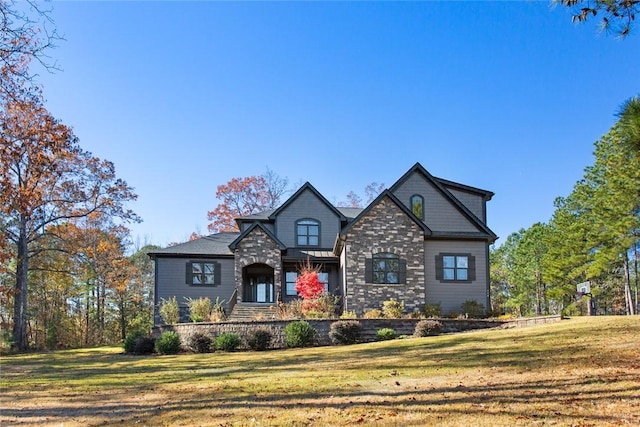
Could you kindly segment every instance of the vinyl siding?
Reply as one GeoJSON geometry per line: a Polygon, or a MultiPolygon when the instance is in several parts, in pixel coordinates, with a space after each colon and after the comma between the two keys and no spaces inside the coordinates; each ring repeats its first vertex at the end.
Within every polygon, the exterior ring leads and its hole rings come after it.
{"type": "Polygon", "coordinates": [[[284,209],[278,215],[276,219],[276,235],[281,242],[288,247],[296,247],[296,235],[295,224],[297,220],[308,218],[314,219],[320,222],[320,243],[319,248],[331,248],[339,231],[340,225],[339,217],[321,200],[308,190],[303,192],[284,209]]]}
{"type": "Polygon", "coordinates": [[[425,224],[433,231],[460,232],[478,232],[478,228],[465,217],[452,202],[448,200],[428,181],[421,174],[415,173],[400,186],[393,194],[408,207],[410,207],[410,197],[415,194],[421,195],[424,199],[425,224]]]}
{"type": "Polygon", "coordinates": [[[160,303],[164,299],[168,299],[175,296],[178,302],[182,306],[186,306],[185,298],[192,298],[207,297],[214,303],[217,297],[227,303],[232,295],[235,288],[234,277],[234,263],[233,259],[169,258],[164,258],[160,257],[156,259],[156,303],[160,303]],[[189,261],[206,262],[219,262],[221,270],[221,284],[214,286],[195,286],[186,284],[186,266],[189,261]]]}
{"type": "Polygon", "coordinates": [[[484,210],[484,201],[481,196],[472,194],[467,192],[455,190],[448,188],[448,190],[478,218],[486,224],[486,220],[484,210]]]}
{"type": "Polygon", "coordinates": [[[449,241],[427,240],[425,244],[426,296],[427,303],[440,303],[444,315],[453,310],[460,310],[461,304],[468,300],[474,300],[486,306],[488,288],[487,283],[487,246],[486,242],[476,241],[449,241]],[[469,254],[475,257],[476,275],[476,280],[470,283],[443,283],[436,279],[435,257],[441,253],[452,253],[469,254]]]}

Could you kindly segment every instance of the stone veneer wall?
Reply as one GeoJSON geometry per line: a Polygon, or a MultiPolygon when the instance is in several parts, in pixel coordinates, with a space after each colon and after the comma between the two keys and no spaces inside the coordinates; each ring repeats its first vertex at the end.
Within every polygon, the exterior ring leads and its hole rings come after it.
{"type": "Polygon", "coordinates": [[[352,226],[347,235],[345,245],[346,310],[354,311],[359,315],[368,310],[382,307],[383,302],[392,298],[405,303],[405,312],[412,312],[421,308],[425,303],[424,231],[414,222],[389,198],[385,197],[365,216],[357,223],[352,226]],[[397,285],[374,284],[365,282],[365,259],[382,252],[393,253],[406,260],[407,270],[406,283],[397,285]]]}
{"type": "MultiPolygon", "coordinates": [[[[246,322],[196,323],[188,323],[157,326],[153,328],[152,335],[156,338],[166,331],[176,331],[180,337],[182,345],[186,348],[192,334],[199,332],[215,337],[223,333],[237,333],[242,339],[252,330],[258,328],[266,328],[271,330],[273,335],[272,348],[286,348],[284,329],[291,320],[275,320],[273,321],[246,322]]],[[[479,329],[523,327],[560,321],[561,315],[527,318],[509,320],[481,319],[437,319],[442,325],[441,333],[453,333],[479,329]]],[[[376,342],[378,329],[391,328],[395,330],[397,334],[409,336],[413,335],[416,325],[421,319],[358,319],[361,325],[361,342],[376,342]]],[[[325,319],[321,320],[307,320],[316,331],[318,340],[317,344],[323,346],[332,345],[329,335],[330,325],[340,319],[325,319]]]]}
{"type": "Polygon", "coordinates": [[[237,244],[235,251],[235,280],[237,292],[237,302],[242,302],[243,268],[249,265],[259,263],[266,264],[274,269],[274,286],[276,295],[281,292],[282,274],[281,252],[277,243],[272,240],[261,228],[256,228],[237,244]]]}

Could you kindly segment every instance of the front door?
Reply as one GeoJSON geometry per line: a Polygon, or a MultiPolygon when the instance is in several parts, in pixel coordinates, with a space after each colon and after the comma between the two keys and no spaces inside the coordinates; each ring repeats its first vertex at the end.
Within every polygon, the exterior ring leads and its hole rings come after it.
{"type": "Polygon", "coordinates": [[[274,289],[273,278],[268,276],[249,276],[245,282],[244,289],[243,302],[270,303],[274,303],[274,289]]]}

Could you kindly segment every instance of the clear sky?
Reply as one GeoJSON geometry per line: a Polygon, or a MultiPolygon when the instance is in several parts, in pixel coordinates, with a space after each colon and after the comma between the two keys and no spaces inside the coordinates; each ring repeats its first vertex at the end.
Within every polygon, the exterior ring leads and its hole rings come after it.
{"type": "Polygon", "coordinates": [[[52,16],[60,33],[67,39],[50,53],[62,71],[40,75],[49,111],[73,128],[83,148],[115,163],[118,176],[134,188],[140,199],[130,205],[145,221],[132,227],[132,237],[160,245],[186,240],[192,231],[207,233],[207,211],[216,207],[215,188],[234,177],[263,174],[267,167],[294,183],[309,181],[332,202],[343,200],[350,189],[362,194],[366,185],[376,180],[389,186],[418,161],[435,176],[496,192],[488,207],[489,226],[504,240],[510,233],[551,218],[554,198],[567,195],[592,159],[593,143],[613,125],[621,102],[640,92],[640,26],[625,40],[599,33],[594,24],[573,25],[568,10],[541,1],[503,2],[53,2],[52,16]]]}

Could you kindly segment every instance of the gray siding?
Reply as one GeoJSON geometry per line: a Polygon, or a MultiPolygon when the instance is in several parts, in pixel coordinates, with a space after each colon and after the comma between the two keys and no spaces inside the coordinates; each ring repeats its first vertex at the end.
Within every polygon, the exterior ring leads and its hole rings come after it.
{"type": "MultiPolygon", "coordinates": [[[[262,225],[271,232],[275,234],[274,227],[275,226],[271,223],[268,223],[262,222],[262,225]]],[[[243,232],[245,231],[253,225],[253,223],[243,223],[242,226],[241,232],[243,232]]]]}
{"type": "Polygon", "coordinates": [[[460,232],[478,232],[478,228],[469,221],[455,206],[452,202],[448,200],[429,182],[421,175],[421,174],[415,173],[410,177],[393,193],[397,198],[408,207],[410,207],[410,197],[415,194],[421,195],[424,199],[425,224],[433,231],[460,232]]]}
{"type": "Polygon", "coordinates": [[[448,188],[447,188],[454,196],[472,212],[475,216],[481,220],[486,224],[486,221],[484,207],[484,201],[481,196],[472,194],[464,191],[460,191],[448,188]]]}
{"type": "Polygon", "coordinates": [[[156,260],[156,303],[160,303],[164,299],[168,299],[175,296],[180,306],[186,307],[185,297],[192,298],[207,297],[214,303],[217,297],[226,302],[227,304],[235,289],[234,274],[234,263],[233,259],[220,259],[210,258],[206,259],[198,258],[166,258],[158,257],[156,260]],[[186,284],[186,265],[189,261],[208,262],[218,262],[221,267],[221,284],[214,286],[195,286],[186,284]]]}
{"type": "Polygon", "coordinates": [[[278,215],[276,219],[276,235],[283,244],[288,247],[297,247],[295,239],[296,235],[295,224],[298,219],[311,218],[320,222],[320,248],[332,248],[340,228],[340,221],[338,216],[321,200],[309,190],[303,192],[284,209],[278,215]]]}
{"type": "Polygon", "coordinates": [[[486,307],[488,289],[487,282],[487,243],[482,241],[449,241],[427,240],[425,246],[426,296],[427,303],[440,303],[444,315],[453,310],[460,311],[461,304],[468,300],[474,300],[486,307]],[[442,283],[436,279],[436,272],[435,257],[441,253],[453,253],[470,254],[475,257],[476,280],[470,283],[442,283]]]}

